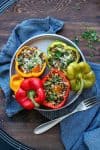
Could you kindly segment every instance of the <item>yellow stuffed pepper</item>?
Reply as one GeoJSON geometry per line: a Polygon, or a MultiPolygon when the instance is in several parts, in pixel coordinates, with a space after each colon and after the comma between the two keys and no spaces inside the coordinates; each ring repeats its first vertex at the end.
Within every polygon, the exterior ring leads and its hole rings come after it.
{"type": "Polygon", "coordinates": [[[16,53],[15,64],[15,68],[18,74],[19,74],[23,77],[39,77],[44,71],[46,67],[46,57],[44,53],[40,51],[37,47],[34,47],[32,48],[28,46],[23,46],[25,47],[20,48],[18,52],[16,53]]]}

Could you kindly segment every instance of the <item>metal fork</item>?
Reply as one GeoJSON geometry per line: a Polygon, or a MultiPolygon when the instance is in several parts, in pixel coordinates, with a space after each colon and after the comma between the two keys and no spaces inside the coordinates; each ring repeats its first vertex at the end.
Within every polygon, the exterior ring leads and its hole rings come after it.
{"type": "Polygon", "coordinates": [[[96,100],[96,96],[86,99],[79,104],[71,113],[65,115],[55,119],[42,124],[39,126],[35,128],[33,132],[35,133],[33,134],[41,134],[45,132],[59,123],[64,119],[69,116],[77,112],[83,111],[91,108],[97,104],[99,104],[100,102],[100,101],[98,101],[96,100]]]}

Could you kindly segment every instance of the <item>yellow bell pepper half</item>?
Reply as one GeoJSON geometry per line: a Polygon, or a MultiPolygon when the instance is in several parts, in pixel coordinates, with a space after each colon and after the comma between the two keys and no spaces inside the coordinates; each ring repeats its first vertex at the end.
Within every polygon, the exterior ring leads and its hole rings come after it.
{"type": "Polygon", "coordinates": [[[10,81],[10,87],[14,92],[15,93],[16,93],[20,86],[20,85],[24,79],[24,78],[19,75],[19,74],[15,74],[11,76],[10,81]]]}

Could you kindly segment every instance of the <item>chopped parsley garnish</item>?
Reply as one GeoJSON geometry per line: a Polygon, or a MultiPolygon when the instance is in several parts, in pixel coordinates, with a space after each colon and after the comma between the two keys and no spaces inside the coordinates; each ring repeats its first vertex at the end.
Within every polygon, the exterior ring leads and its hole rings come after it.
{"type": "Polygon", "coordinates": [[[83,32],[81,37],[87,41],[88,45],[89,48],[94,49],[95,49],[93,45],[95,43],[100,41],[100,37],[95,30],[87,30],[83,32]]]}

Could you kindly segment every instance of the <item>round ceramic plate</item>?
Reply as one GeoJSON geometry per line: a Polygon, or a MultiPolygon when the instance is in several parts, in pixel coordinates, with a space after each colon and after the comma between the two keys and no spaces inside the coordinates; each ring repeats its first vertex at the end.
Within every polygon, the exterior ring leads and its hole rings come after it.
{"type": "MultiPolygon", "coordinates": [[[[60,35],[54,34],[42,34],[40,35],[39,35],[32,37],[26,41],[21,45],[20,46],[16,51],[11,61],[10,70],[10,77],[14,74],[16,73],[15,68],[15,57],[17,52],[21,47],[26,46],[34,47],[35,46],[37,47],[42,51],[46,53],[47,53],[47,49],[50,44],[56,40],[59,40],[66,43],[67,44],[72,46],[76,48],[79,52],[81,57],[80,56],[80,61],[85,61],[84,55],[83,55],[81,51],[76,44],[69,39],[60,35]]],[[[75,102],[81,93],[83,91],[79,90],[81,91],[75,92],[71,91],[69,96],[68,99],[68,100],[65,105],[61,108],[60,109],[67,107],[74,102],[75,102]]],[[[52,109],[48,109],[40,107],[41,108],[36,108],[37,110],[42,111],[52,111],[52,109]]]]}

